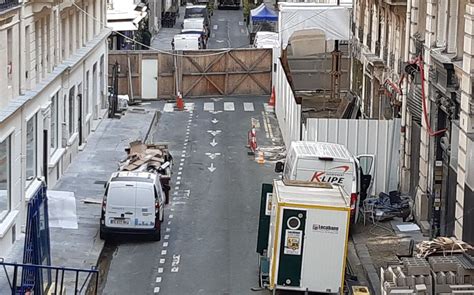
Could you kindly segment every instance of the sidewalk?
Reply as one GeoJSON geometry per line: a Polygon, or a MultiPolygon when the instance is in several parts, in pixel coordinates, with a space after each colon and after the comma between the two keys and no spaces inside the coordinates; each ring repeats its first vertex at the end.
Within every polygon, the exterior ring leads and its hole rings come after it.
{"type": "Polygon", "coordinates": [[[427,240],[420,231],[402,232],[396,226],[403,223],[399,220],[395,219],[391,221],[371,223],[367,223],[366,226],[359,224],[354,226],[350,243],[349,251],[353,253],[357,256],[359,265],[354,265],[362,270],[367,280],[367,286],[371,287],[373,294],[377,295],[381,294],[380,269],[385,267],[390,263],[399,260],[397,255],[407,255],[409,250],[409,243],[412,238],[416,244],[421,241],[427,240]]]}
{"type": "Polygon", "coordinates": [[[185,7],[180,5],[180,14],[178,19],[176,21],[176,25],[172,28],[167,28],[161,27],[158,33],[152,37],[151,47],[156,49],[163,50],[171,51],[172,49],[171,44],[173,37],[181,32],[181,27],[184,21],[184,17],[185,7]]]}
{"type": "MultiPolygon", "coordinates": [[[[91,134],[83,151],[78,154],[54,188],[48,190],[53,190],[74,192],[76,201],[76,209],[78,225],[78,229],[50,228],[51,250],[52,265],[88,269],[97,265],[104,243],[99,237],[100,204],[104,190],[104,183],[118,167],[118,161],[125,157],[124,149],[130,141],[145,138],[154,116],[155,110],[151,108],[139,107],[146,110],[142,112],[129,110],[121,119],[104,119],[95,132],[91,134]],[[86,199],[98,200],[99,204],[86,204],[82,201],[86,199]]],[[[22,262],[23,256],[24,234],[21,234],[10,253],[4,257],[6,262],[22,262]]],[[[5,277],[4,271],[0,269],[0,290],[9,290],[5,277]]]]}

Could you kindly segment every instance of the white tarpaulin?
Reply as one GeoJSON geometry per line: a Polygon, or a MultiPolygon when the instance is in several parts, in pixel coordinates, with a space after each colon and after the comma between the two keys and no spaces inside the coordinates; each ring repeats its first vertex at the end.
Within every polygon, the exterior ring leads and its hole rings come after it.
{"type": "Polygon", "coordinates": [[[76,201],[74,192],[48,190],[47,193],[48,200],[49,226],[54,228],[73,229],[78,229],[78,224],[76,210],[76,201]]]}
{"type": "Polygon", "coordinates": [[[297,31],[311,29],[319,29],[325,32],[326,40],[338,40],[345,41],[350,39],[350,11],[348,7],[305,3],[298,3],[298,5],[291,5],[287,3],[280,3],[279,22],[279,27],[280,39],[283,50],[288,46],[288,41],[294,32],[297,31]]]}

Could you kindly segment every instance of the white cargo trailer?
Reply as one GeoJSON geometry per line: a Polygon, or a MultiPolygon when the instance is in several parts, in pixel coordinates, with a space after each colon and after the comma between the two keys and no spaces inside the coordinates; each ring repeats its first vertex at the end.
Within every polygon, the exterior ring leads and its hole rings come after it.
{"type": "Polygon", "coordinates": [[[344,281],[350,217],[350,199],[347,193],[341,187],[327,183],[315,183],[307,182],[274,180],[273,185],[263,184],[262,193],[257,247],[257,251],[260,255],[259,264],[260,285],[271,290],[291,290],[308,292],[337,293],[342,294],[344,287],[344,281]]]}

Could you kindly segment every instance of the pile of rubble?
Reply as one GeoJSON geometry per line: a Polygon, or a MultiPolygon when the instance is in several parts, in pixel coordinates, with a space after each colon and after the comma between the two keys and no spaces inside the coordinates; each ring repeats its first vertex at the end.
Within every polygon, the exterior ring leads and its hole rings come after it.
{"type": "Polygon", "coordinates": [[[447,256],[431,256],[427,258],[421,257],[404,257],[400,264],[390,266],[381,270],[381,288],[382,294],[456,294],[474,294],[474,258],[466,253],[447,256]]]}
{"type": "Polygon", "coordinates": [[[126,149],[127,154],[127,158],[119,164],[119,171],[144,171],[166,175],[171,173],[171,167],[172,157],[166,144],[145,144],[140,141],[135,141],[130,143],[130,147],[126,149]]]}
{"type": "Polygon", "coordinates": [[[170,197],[171,181],[172,165],[173,159],[169,151],[168,145],[163,143],[147,144],[140,141],[135,141],[130,143],[130,147],[125,149],[127,153],[127,158],[119,163],[119,171],[127,171],[146,172],[155,173],[160,175],[160,182],[166,198],[165,203],[169,203],[170,197]]]}

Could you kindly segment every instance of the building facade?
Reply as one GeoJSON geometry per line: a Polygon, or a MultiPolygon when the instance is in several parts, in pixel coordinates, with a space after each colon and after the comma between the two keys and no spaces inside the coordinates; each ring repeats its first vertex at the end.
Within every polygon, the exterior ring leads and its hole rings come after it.
{"type": "Polygon", "coordinates": [[[361,117],[387,119],[397,116],[402,118],[400,175],[401,179],[401,190],[413,196],[415,217],[420,225],[434,235],[455,236],[468,242],[474,243],[474,144],[474,106],[472,85],[474,69],[474,0],[358,0],[354,2],[353,17],[353,49],[351,89],[359,97],[361,117]]]}
{"type": "Polygon", "coordinates": [[[473,60],[474,8],[472,1],[464,0],[453,1],[431,0],[429,1],[410,1],[408,7],[411,11],[412,19],[410,35],[410,58],[423,58],[423,63],[417,65],[418,71],[413,74],[421,76],[408,85],[413,95],[407,96],[407,112],[413,121],[421,121],[418,184],[416,196],[417,215],[420,220],[426,220],[433,235],[454,236],[474,244],[474,193],[474,157],[472,153],[474,134],[474,102],[472,96],[472,83],[474,68],[473,60]],[[420,99],[423,103],[421,109],[421,114],[409,106],[420,99]],[[418,91],[423,84],[426,93],[418,91]]]}
{"type": "Polygon", "coordinates": [[[46,180],[48,186],[54,186],[78,152],[86,144],[88,135],[92,132],[102,118],[107,107],[107,87],[106,83],[107,67],[107,37],[110,31],[105,28],[106,18],[106,0],[59,1],[55,0],[5,0],[0,3],[0,94],[0,178],[0,252],[5,253],[12,245],[25,224],[26,212],[26,205],[41,183],[41,179],[46,180]]]}

